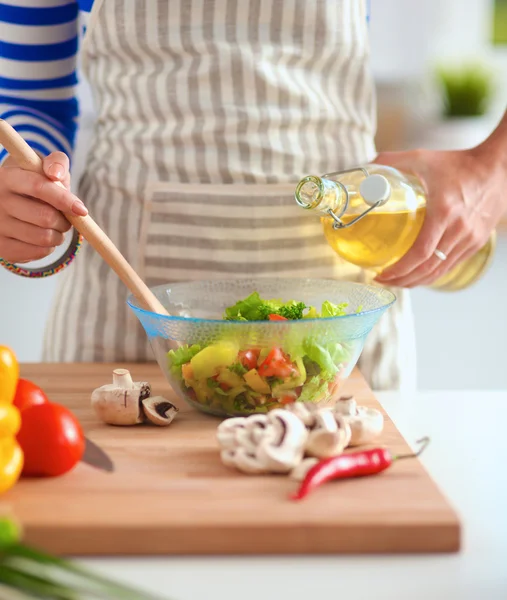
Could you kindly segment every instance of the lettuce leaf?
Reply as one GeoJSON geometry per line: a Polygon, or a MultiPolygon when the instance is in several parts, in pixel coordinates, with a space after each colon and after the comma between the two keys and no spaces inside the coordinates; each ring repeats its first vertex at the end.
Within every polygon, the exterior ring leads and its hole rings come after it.
{"type": "Polygon", "coordinates": [[[310,339],[306,339],[303,343],[303,349],[306,355],[321,368],[321,377],[328,379],[330,379],[334,377],[338,371],[338,369],[328,349],[314,341],[310,339]]]}
{"type": "Polygon", "coordinates": [[[315,307],[314,306],[310,306],[308,311],[303,317],[303,318],[308,319],[320,318],[320,316],[315,307]]]}
{"type": "Polygon", "coordinates": [[[328,390],[328,385],[327,381],[323,381],[320,376],[313,376],[304,386],[302,392],[297,402],[315,402],[324,396],[325,396],[328,390]]]}
{"type": "Polygon", "coordinates": [[[278,299],[273,299],[265,300],[261,298],[258,292],[254,292],[246,298],[239,301],[234,305],[225,309],[224,320],[236,320],[247,321],[268,320],[270,314],[274,314],[279,315],[291,320],[295,320],[303,318],[303,312],[307,306],[302,302],[297,302],[293,300],[284,303],[278,299]]]}
{"type": "Polygon", "coordinates": [[[248,296],[248,297],[225,309],[224,320],[241,321],[248,321],[261,320],[264,318],[259,310],[265,305],[265,301],[262,300],[258,292],[254,292],[248,296]]]}
{"type": "Polygon", "coordinates": [[[167,354],[170,370],[173,376],[182,381],[182,366],[190,361],[197,353],[201,351],[201,346],[196,344],[191,346],[185,345],[175,350],[170,350],[167,354]]]}
{"type": "Polygon", "coordinates": [[[347,314],[345,310],[348,306],[348,303],[334,304],[329,301],[325,301],[322,305],[321,317],[324,318],[339,316],[343,316],[347,314]]]}
{"type": "Polygon", "coordinates": [[[191,346],[185,345],[175,350],[170,350],[168,353],[168,357],[170,361],[173,366],[180,366],[189,362],[202,349],[200,345],[193,345],[191,346]]]}
{"type": "Polygon", "coordinates": [[[348,303],[335,304],[329,301],[323,301],[321,312],[320,314],[314,306],[308,306],[303,302],[299,302],[292,300],[285,302],[279,299],[271,299],[265,300],[261,298],[258,292],[254,292],[246,298],[237,302],[232,306],[226,308],[223,316],[224,320],[245,321],[251,321],[268,320],[270,314],[275,314],[284,317],[289,320],[298,320],[308,318],[326,318],[330,317],[343,316],[347,314],[346,310],[348,303]]]}
{"type": "Polygon", "coordinates": [[[329,351],[331,358],[334,364],[338,364],[342,363],[347,362],[350,356],[350,350],[340,343],[336,343],[329,351]]]}

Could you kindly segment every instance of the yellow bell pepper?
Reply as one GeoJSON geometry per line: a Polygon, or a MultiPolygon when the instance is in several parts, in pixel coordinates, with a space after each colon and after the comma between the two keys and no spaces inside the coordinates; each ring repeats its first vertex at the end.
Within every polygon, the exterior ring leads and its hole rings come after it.
{"type": "Polygon", "coordinates": [[[21,474],[24,460],[22,451],[16,439],[21,423],[20,413],[13,403],[19,378],[19,366],[15,354],[8,348],[0,345],[0,494],[6,492],[17,482],[21,474]]]}

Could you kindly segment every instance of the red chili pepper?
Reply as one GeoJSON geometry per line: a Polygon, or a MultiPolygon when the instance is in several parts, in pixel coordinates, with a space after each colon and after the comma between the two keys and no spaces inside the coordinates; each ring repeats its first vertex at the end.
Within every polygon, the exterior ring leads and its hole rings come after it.
{"type": "Polygon", "coordinates": [[[289,320],[281,315],[273,314],[268,315],[268,317],[269,321],[284,321],[289,320]]]}
{"type": "Polygon", "coordinates": [[[417,452],[404,455],[393,456],[388,449],[378,448],[352,453],[346,453],[320,461],[309,470],[297,492],[290,497],[295,500],[299,500],[305,497],[312,491],[329,480],[351,478],[377,474],[387,469],[396,460],[418,457],[429,443],[429,438],[425,437],[416,442],[422,445],[417,452]]]}

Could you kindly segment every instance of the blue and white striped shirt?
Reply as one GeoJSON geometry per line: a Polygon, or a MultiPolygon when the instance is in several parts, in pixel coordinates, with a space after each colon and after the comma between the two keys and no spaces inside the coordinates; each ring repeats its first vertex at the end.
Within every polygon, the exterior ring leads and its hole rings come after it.
{"type": "MultiPolygon", "coordinates": [[[[79,17],[90,12],[94,0],[5,0],[0,2],[0,116],[11,124],[34,149],[45,155],[57,150],[72,154],[78,122],[79,108],[77,93],[77,55],[81,34],[79,17]]],[[[0,161],[4,158],[6,153],[3,147],[0,152],[0,161]]]]}

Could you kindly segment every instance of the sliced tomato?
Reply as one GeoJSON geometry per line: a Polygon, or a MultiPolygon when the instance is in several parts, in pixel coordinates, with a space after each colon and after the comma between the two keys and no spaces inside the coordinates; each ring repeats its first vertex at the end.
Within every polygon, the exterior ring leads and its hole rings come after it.
{"type": "Polygon", "coordinates": [[[261,364],[258,369],[258,373],[263,377],[277,377],[283,379],[288,377],[293,373],[294,369],[289,359],[284,354],[280,348],[273,348],[269,353],[265,360],[261,364]]]}
{"type": "Polygon", "coordinates": [[[249,371],[257,367],[258,358],[260,353],[260,349],[250,349],[248,350],[239,352],[239,360],[242,365],[249,371]]]}
{"type": "Polygon", "coordinates": [[[267,316],[270,321],[287,321],[288,319],[280,315],[274,314],[271,314],[267,316]]]}
{"type": "Polygon", "coordinates": [[[281,398],[280,403],[283,405],[291,404],[295,402],[296,401],[296,397],[292,395],[286,395],[281,398]]]}

